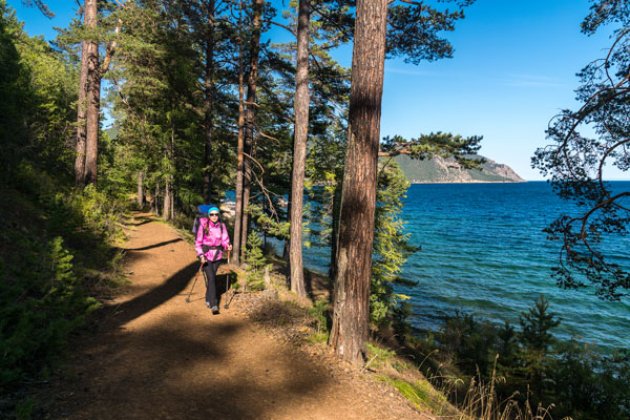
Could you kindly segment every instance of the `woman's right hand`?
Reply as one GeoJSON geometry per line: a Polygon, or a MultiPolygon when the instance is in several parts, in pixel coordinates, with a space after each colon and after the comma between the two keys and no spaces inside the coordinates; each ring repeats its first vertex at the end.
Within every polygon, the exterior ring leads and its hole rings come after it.
{"type": "Polygon", "coordinates": [[[206,263],[206,259],[204,255],[202,255],[201,257],[200,255],[200,260],[202,265],[204,265],[206,263]]]}

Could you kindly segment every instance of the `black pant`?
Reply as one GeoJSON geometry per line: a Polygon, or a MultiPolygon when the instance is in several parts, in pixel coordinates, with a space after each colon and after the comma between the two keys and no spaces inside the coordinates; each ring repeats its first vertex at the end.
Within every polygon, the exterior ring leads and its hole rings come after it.
{"type": "Polygon", "coordinates": [[[217,305],[216,288],[216,273],[221,262],[220,260],[211,262],[208,261],[203,267],[207,281],[206,286],[207,287],[206,294],[206,303],[211,307],[217,305]]]}

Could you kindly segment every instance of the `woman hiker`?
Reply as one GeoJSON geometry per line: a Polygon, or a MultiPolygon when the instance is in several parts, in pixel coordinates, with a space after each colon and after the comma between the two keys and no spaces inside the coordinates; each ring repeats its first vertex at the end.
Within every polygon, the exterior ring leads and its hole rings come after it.
{"type": "Polygon", "coordinates": [[[213,314],[218,314],[219,311],[216,294],[216,274],[223,255],[223,250],[231,251],[232,247],[226,227],[220,220],[220,210],[216,207],[210,207],[208,211],[208,218],[200,218],[200,224],[196,234],[195,249],[200,260],[207,279],[206,301],[206,305],[211,309],[213,314]]]}

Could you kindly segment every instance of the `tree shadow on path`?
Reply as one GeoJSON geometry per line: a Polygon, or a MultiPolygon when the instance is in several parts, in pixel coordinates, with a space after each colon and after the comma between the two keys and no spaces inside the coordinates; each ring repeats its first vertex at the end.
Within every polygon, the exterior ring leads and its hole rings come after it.
{"type": "Polygon", "coordinates": [[[164,241],[159,243],[146,246],[138,248],[123,248],[124,251],[142,251],[156,248],[164,246],[170,244],[180,242],[182,241],[181,237],[176,239],[168,240],[169,241],[164,241]]]}
{"type": "Polygon", "coordinates": [[[124,224],[128,226],[138,227],[144,225],[145,225],[154,221],[152,217],[146,216],[139,216],[141,217],[137,217],[134,219],[138,221],[136,222],[131,222],[129,221],[124,224]]]}
{"type": "Polygon", "coordinates": [[[103,312],[106,319],[114,321],[118,326],[129,322],[147,313],[153,309],[161,305],[184,290],[189,282],[196,274],[199,268],[199,264],[195,262],[184,267],[167,280],[161,285],[152,289],[145,293],[121,304],[113,305],[103,309],[103,312]]]}
{"type": "Polygon", "coordinates": [[[82,356],[81,368],[75,373],[74,387],[62,391],[63,402],[53,409],[52,418],[144,419],[169,418],[204,419],[212,418],[227,419],[297,418],[315,410],[321,402],[318,393],[334,382],[322,370],[294,351],[272,342],[254,332],[246,320],[233,320],[206,324],[191,331],[187,316],[179,316],[168,323],[158,324],[133,334],[112,334],[109,345],[93,346],[87,355],[82,356]]]}
{"type": "MultiPolygon", "coordinates": [[[[199,263],[194,261],[182,267],[170,277],[157,283],[143,282],[144,276],[155,276],[155,271],[145,272],[162,263],[164,254],[135,252],[131,256],[142,259],[144,263],[134,268],[139,280],[136,288],[145,291],[123,303],[103,308],[105,328],[97,334],[84,337],[73,355],[71,367],[63,381],[49,386],[52,402],[46,418],[150,419],[175,418],[199,419],[216,418],[223,419],[360,418],[377,418],[354,413],[356,396],[343,391],[346,385],[331,377],[326,369],[286,343],[272,339],[251,321],[231,310],[214,317],[199,301],[189,305],[185,304],[186,286],[191,284],[199,269],[199,263]]],[[[216,279],[219,295],[225,291],[227,275],[223,274],[216,279]]],[[[196,285],[197,293],[206,293],[201,274],[196,285]]]]}

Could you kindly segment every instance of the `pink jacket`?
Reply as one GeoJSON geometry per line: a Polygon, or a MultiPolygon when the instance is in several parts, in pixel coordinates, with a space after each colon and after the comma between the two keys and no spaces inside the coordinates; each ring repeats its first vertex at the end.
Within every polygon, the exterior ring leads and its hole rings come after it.
{"type": "Polygon", "coordinates": [[[230,244],[230,241],[226,226],[221,222],[214,223],[209,220],[209,218],[201,218],[196,237],[195,245],[195,249],[198,256],[204,255],[208,261],[216,261],[221,259],[223,255],[223,249],[227,248],[230,244]],[[202,246],[223,247],[218,249],[209,249],[204,254],[202,246]]]}

